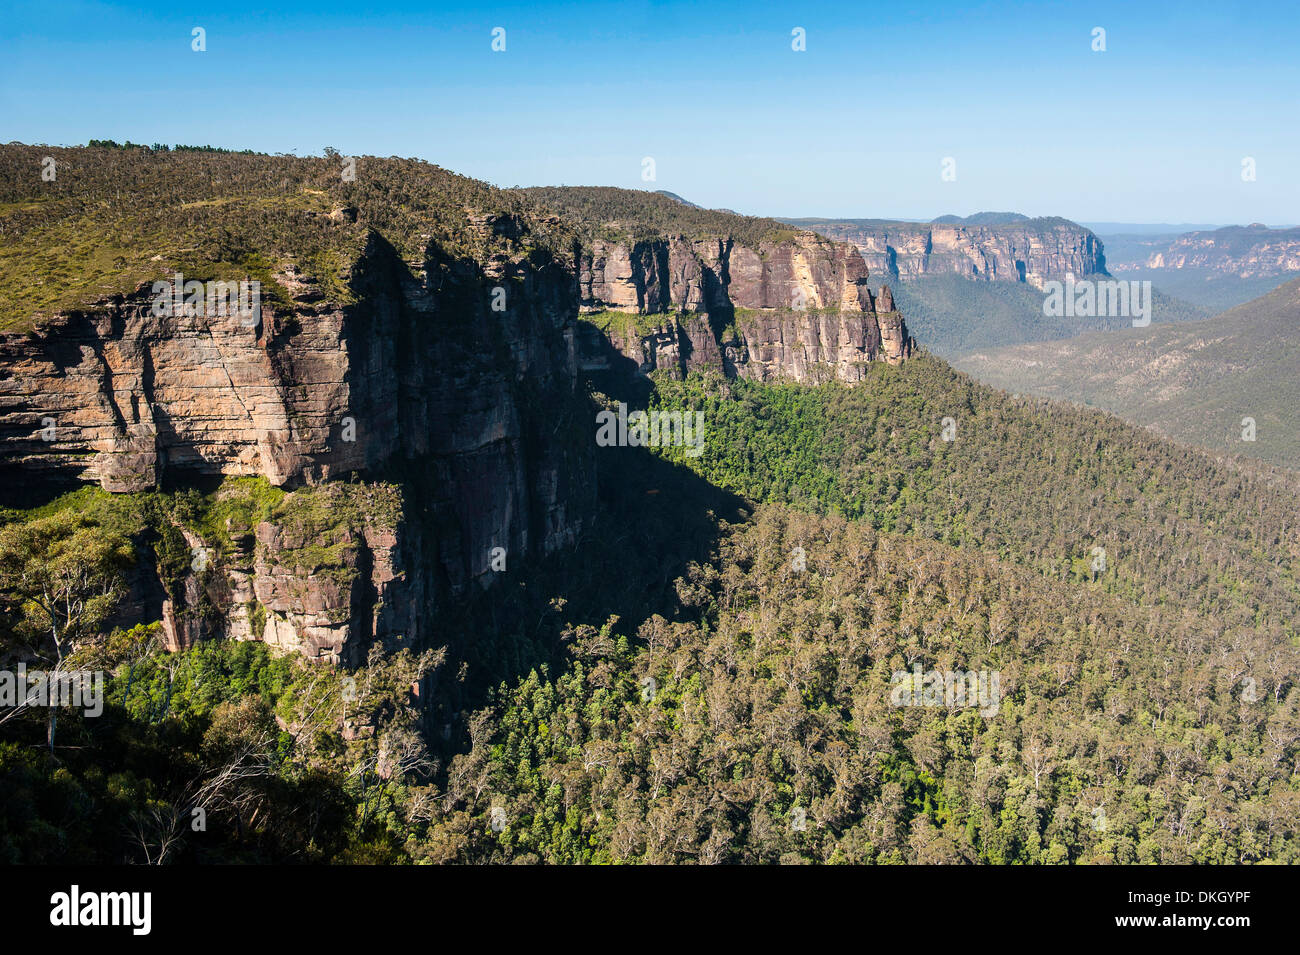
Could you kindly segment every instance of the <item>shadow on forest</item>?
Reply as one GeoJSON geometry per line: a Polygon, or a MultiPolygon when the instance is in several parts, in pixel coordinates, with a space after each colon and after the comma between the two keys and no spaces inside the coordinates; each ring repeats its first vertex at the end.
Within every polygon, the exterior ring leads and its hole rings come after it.
{"type": "Polygon", "coordinates": [[[491,690],[503,682],[510,685],[544,663],[554,678],[573,663],[561,635],[568,624],[601,627],[612,615],[619,618],[613,633],[634,639],[641,624],[656,613],[670,620],[682,618],[682,608],[674,584],[693,564],[709,561],[724,524],[744,520],[748,515],[745,500],[713,485],[685,467],[668,462],[645,449],[609,447],[597,449],[598,505],[596,518],[574,546],[478,595],[446,632],[452,633],[451,659],[469,664],[466,682],[455,687],[445,686],[434,722],[443,725],[451,713],[470,712],[487,704],[491,690]],[[557,597],[565,602],[559,609],[551,604],[557,597]]]}

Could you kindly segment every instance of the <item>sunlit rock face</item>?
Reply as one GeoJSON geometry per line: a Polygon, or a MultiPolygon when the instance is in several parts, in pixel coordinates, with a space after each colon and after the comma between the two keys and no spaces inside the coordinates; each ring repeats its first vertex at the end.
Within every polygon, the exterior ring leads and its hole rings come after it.
{"type": "Polygon", "coordinates": [[[599,365],[605,338],[642,373],[660,368],[679,377],[694,368],[713,368],[730,376],[769,380],[821,381],[831,377],[851,382],[862,379],[871,361],[902,362],[914,346],[887,286],[876,299],[868,287],[868,267],[853,247],[809,232],[797,232],[788,240],[748,247],[727,239],[692,241],[670,237],[629,244],[596,242],[579,257],[579,289],[587,311],[625,311],[639,316],[634,324],[606,323],[601,337],[582,336],[584,361],[599,365]]]}
{"type": "Polygon", "coordinates": [[[1041,288],[1044,281],[1070,274],[1082,276],[1106,272],[1103,243],[1090,230],[1064,219],[1043,219],[993,225],[892,222],[876,220],[848,220],[817,223],[817,231],[854,245],[873,274],[888,281],[905,281],[931,275],[955,274],[975,280],[1020,282],[1041,288]]]}

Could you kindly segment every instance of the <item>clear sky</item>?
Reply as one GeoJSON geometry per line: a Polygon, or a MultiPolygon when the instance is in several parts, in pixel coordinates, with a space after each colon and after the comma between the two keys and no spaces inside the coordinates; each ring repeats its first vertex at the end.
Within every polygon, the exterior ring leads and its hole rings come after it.
{"type": "Polygon", "coordinates": [[[263,151],[415,156],[500,185],[595,184],[669,189],[701,204],[753,214],[920,218],[989,210],[1128,222],[1300,223],[1300,3],[1292,2],[882,3],[548,2],[378,3],[324,0],[275,6],[232,0],[176,4],[5,0],[0,19],[0,140],[74,145],[91,138],[214,145],[263,151]],[[206,52],[191,50],[193,27],[206,30],[206,52]],[[655,158],[656,182],[641,180],[644,157],[655,158]],[[1106,52],[1092,51],[1094,27],[1105,28],[1106,52]],[[491,50],[494,27],[505,28],[506,51],[491,50]],[[1256,181],[1241,180],[1244,157],[1255,159],[1256,181]],[[806,31],[806,51],[791,50],[795,27],[806,31]],[[944,157],[955,159],[955,181],[940,178],[944,157]]]}

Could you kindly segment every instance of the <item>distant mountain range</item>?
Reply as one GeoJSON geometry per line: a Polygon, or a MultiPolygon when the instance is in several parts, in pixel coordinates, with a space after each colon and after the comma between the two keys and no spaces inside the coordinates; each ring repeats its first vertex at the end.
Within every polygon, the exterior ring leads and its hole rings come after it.
{"type": "Polygon", "coordinates": [[[1258,223],[1245,226],[1229,226],[1210,231],[1193,231],[1173,237],[1157,236],[1143,242],[1139,248],[1147,252],[1145,261],[1112,263],[1117,270],[1144,268],[1155,269],[1198,269],[1245,278],[1254,278],[1300,272],[1300,228],[1272,229],[1258,223]]]}
{"type": "Polygon", "coordinates": [[[1258,224],[1179,231],[1160,233],[1102,233],[1110,272],[1131,280],[1151,280],[1155,286],[1197,308],[1214,312],[1233,307],[1268,293],[1300,272],[1300,228],[1271,228],[1258,224]]]}
{"type": "MultiPolygon", "coordinates": [[[[971,350],[1066,338],[1085,332],[1131,326],[1131,318],[1115,316],[1050,317],[1044,313],[1045,284],[1068,276],[1108,278],[1108,258],[1102,239],[1082,225],[1060,217],[1032,217],[1012,212],[983,212],[965,217],[944,215],[929,223],[879,219],[784,219],[778,220],[854,244],[863,255],[876,285],[888,284],[919,343],[948,359],[971,350]]],[[[1156,287],[1152,293],[1154,323],[1207,318],[1215,309],[1189,304],[1156,287]]]]}
{"type": "Polygon", "coordinates": [[[1115,317],[1051,318],[1043,312],[1044,284],[1067,275],[1152,283],[1153,323],[1197,321],[1270,292],[1300,270],[1300,229],[1271,229],[1259,224],[1202,229],[1155,224],[1093,223],[1120,232],[1100,234],[1087,226],[1059,217],[1034,218],[1015,212],[982,212],[969,216],[943,215],[928,223],[898,220],[802,218],[778,220],[854,244],[861,252],[877,284],[889,283],[919,342],[948,359],[967,352],[1127,327],[1131,324],[1115,317]]]}
{"type": "Polygon", "coordinates": [[[1175,235],[1193,231],[1213,230],[1222,227],[1216,224],[1170,223],[1135,223],[1113,222],[1085,222],[1081,224],[1100,235],[1175,235]]]}
{"type": "Polygon", "coordinates": [[[1022,214],[1011,212],[979,212],[966,217],[954,215],[945,215],[937,217],[930,221],[934,224],[978,225],[1003,225],[1031,221],[1030,217],[1022,214]]]}

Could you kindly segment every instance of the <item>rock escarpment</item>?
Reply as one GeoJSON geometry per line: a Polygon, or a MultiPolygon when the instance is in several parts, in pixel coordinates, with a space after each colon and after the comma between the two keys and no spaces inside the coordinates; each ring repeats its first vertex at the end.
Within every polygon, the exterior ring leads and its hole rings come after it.
{"type": "Polygon", "coordinates": [[[1242,227],[1234,226],[1216,230],[1187,233],[1176,238],[1165,248],[1152,253],[1145,264],[1148,269],[1193,269],[1242,278],[1265,277],[1300,271],[1300,229],[1270,229],[1260,223],[1242,227]]]}
{"type": "Polygon", "coordinates": [[[1106,272],[1103,244],[1090,230],[1064,219],[1048,218],[993,224],[939,222],[917,223],[867,219],[851,220],[796,219],[788,222],[855,245],[872,273],[903,281],[929,275],[954,274],[977,280],[1022,282],[1040,288],[1045,281],[1070,273],[1079,276],[1106,272]]]}
{"type": "MultiPolygon", "coordinates": [[[[443,600],[464,592],[464,579],[456,579],[457,555],[451,541],[437,534],[429,535],[419,508],[392,484],[331,483],[290,493],[267,519],[226,527],[214,541],[187,529],[180,530],[192,553],[209,555],[193,563],[167,587],[159,609],[164,641],[171,650],[187,647],[208,636],[263,641],[276,648],[335,663],[359,664],[375,641],[390,648],[420,645],[433,635],[428,622],[443,600]]],[[[219,490],[218,496],[239,496],[240,487],[219,490]]]]}
{"type": "Polygon", "coordinates": [[[602,366],[606,339],[643,373],[660,368],[679,376],[696,368],[710,368],[733,377],[819,381],[829,377],[857,382],[872,361],[900,362],[910,354],[913,342],[886,286],[878,299],[868,287],[868,268],[854,249],[806,231],[747,246],[731,237],[692,240],[679,236],[624,242],[596,240],[579,252],[579,286],[584,309],[600,334],[587,333],[580,340],[584,361],[593,368],[602,366]]]}
{"type": "Polygon", "coordinates": [[[494,260],[484,269],[431,252],[422,277],[413,276],[383,239],[374,235],[353,271],[354,305],[328,302],[310,278],[289,270],[278,278],[298,295],[288,308],[263,307],[261,319],[249,325],[231,316],[153,316],[149,291],[52,318],[29,332],[0,334],[0,468],[98,482],[111,491],[133,491],[156,486],[163,476],[262,475],[278,487],[309,484],[418,455],[468,456],[497,444],[519,443],[521,387],[572,398],[577,389],[571,343],[575,306],[568,272],[556,264],[538,269],[523,260],[494,260]],[[491,312],[488,299],[497,286],[515,293],[501,313],[491,312]]]}
{"type": "MultiPolygon", "coordinates": [[[[81,193],[100,189],[106,202],[132,201],[135,244],[122,250],[123,274],[45,296],[41,309],[7,300],[0,329],[0,477],[7,491],[95,483],[114,494],[203,489],[209,510],[198,518],[166,495],[136,538],[139,559],[126,603],[138,621],[162,620],[165,642],[177,649],[209,636],[261,640],[281,649],[345,664],[360,663],[371,646],[430,646],[439,614],[476,585],[574,543],[594,521],[596,435],[586,378],[592,364],[613,358],[638,370],[712,368],[744,377],[858,381],[871,361],[901,362],[913,345],[887,291],[873,297],[862,257],[847,245],[773,223],[701,210],[707,225],[596,236],[580,216],[577,227],[526,200],[412,161],[366,159],[367,176],[344,186],[327,160],[67,149],[83,176],[56,203],[32,203],[27,178],[1,178],[20,200],[0,226],[58,269],[75,269],[41,231],[67,214],[84,235],[102,235],[103,224],[81,193]],[[153,278],[171,279],[185,259],[224,277],[233,268],[260,269],[262,302],[246,316],[159,308],[153,278]],[[172,242],[178,228],[198,249],[172,242]]],[[[685,206],[659,196],[671,216],[685,206]]]]}
{"type": "MultiPolygon", "coordinates": [[[[392,476],[420,492],[398,520],[377,524],[359,518],[286,526],[278,516],[247,529],[212,571],[205,566],[173,584],[161,610],[168,644],[184,647],[206,633],[256,639],[333,660],[352,660],[371,639],[413,639],[440,594],[456,594],[489,577],[494,547],[516,562],[570,545],[591,518],[595,488],[593,451],[573,341],[578,308],[572,268],[500,241],[505,250],[481,263],[429,246],[422,273],[414,274],[382,237],[374,234],[351,271],[351,303],[337,304],[310,277],[290,270],[277,277],[295,298],[263,309],[260,321],[245,324],[230,316],[154,316],[148,290],[54,317],[29,331],[0,334],[0,470],[9,486],[95,481],[114,493],[209,483],[230,476],[260,476],[307,502],[331,491],[348,475],[392,476]],[[491,307],[499,289],[503,309],[491,307]]],[[[485,219],[473,227],[519,234],[519,221],[485,219]]],[[[196,553],[213,542],[188,541],[196,553]]]]}

